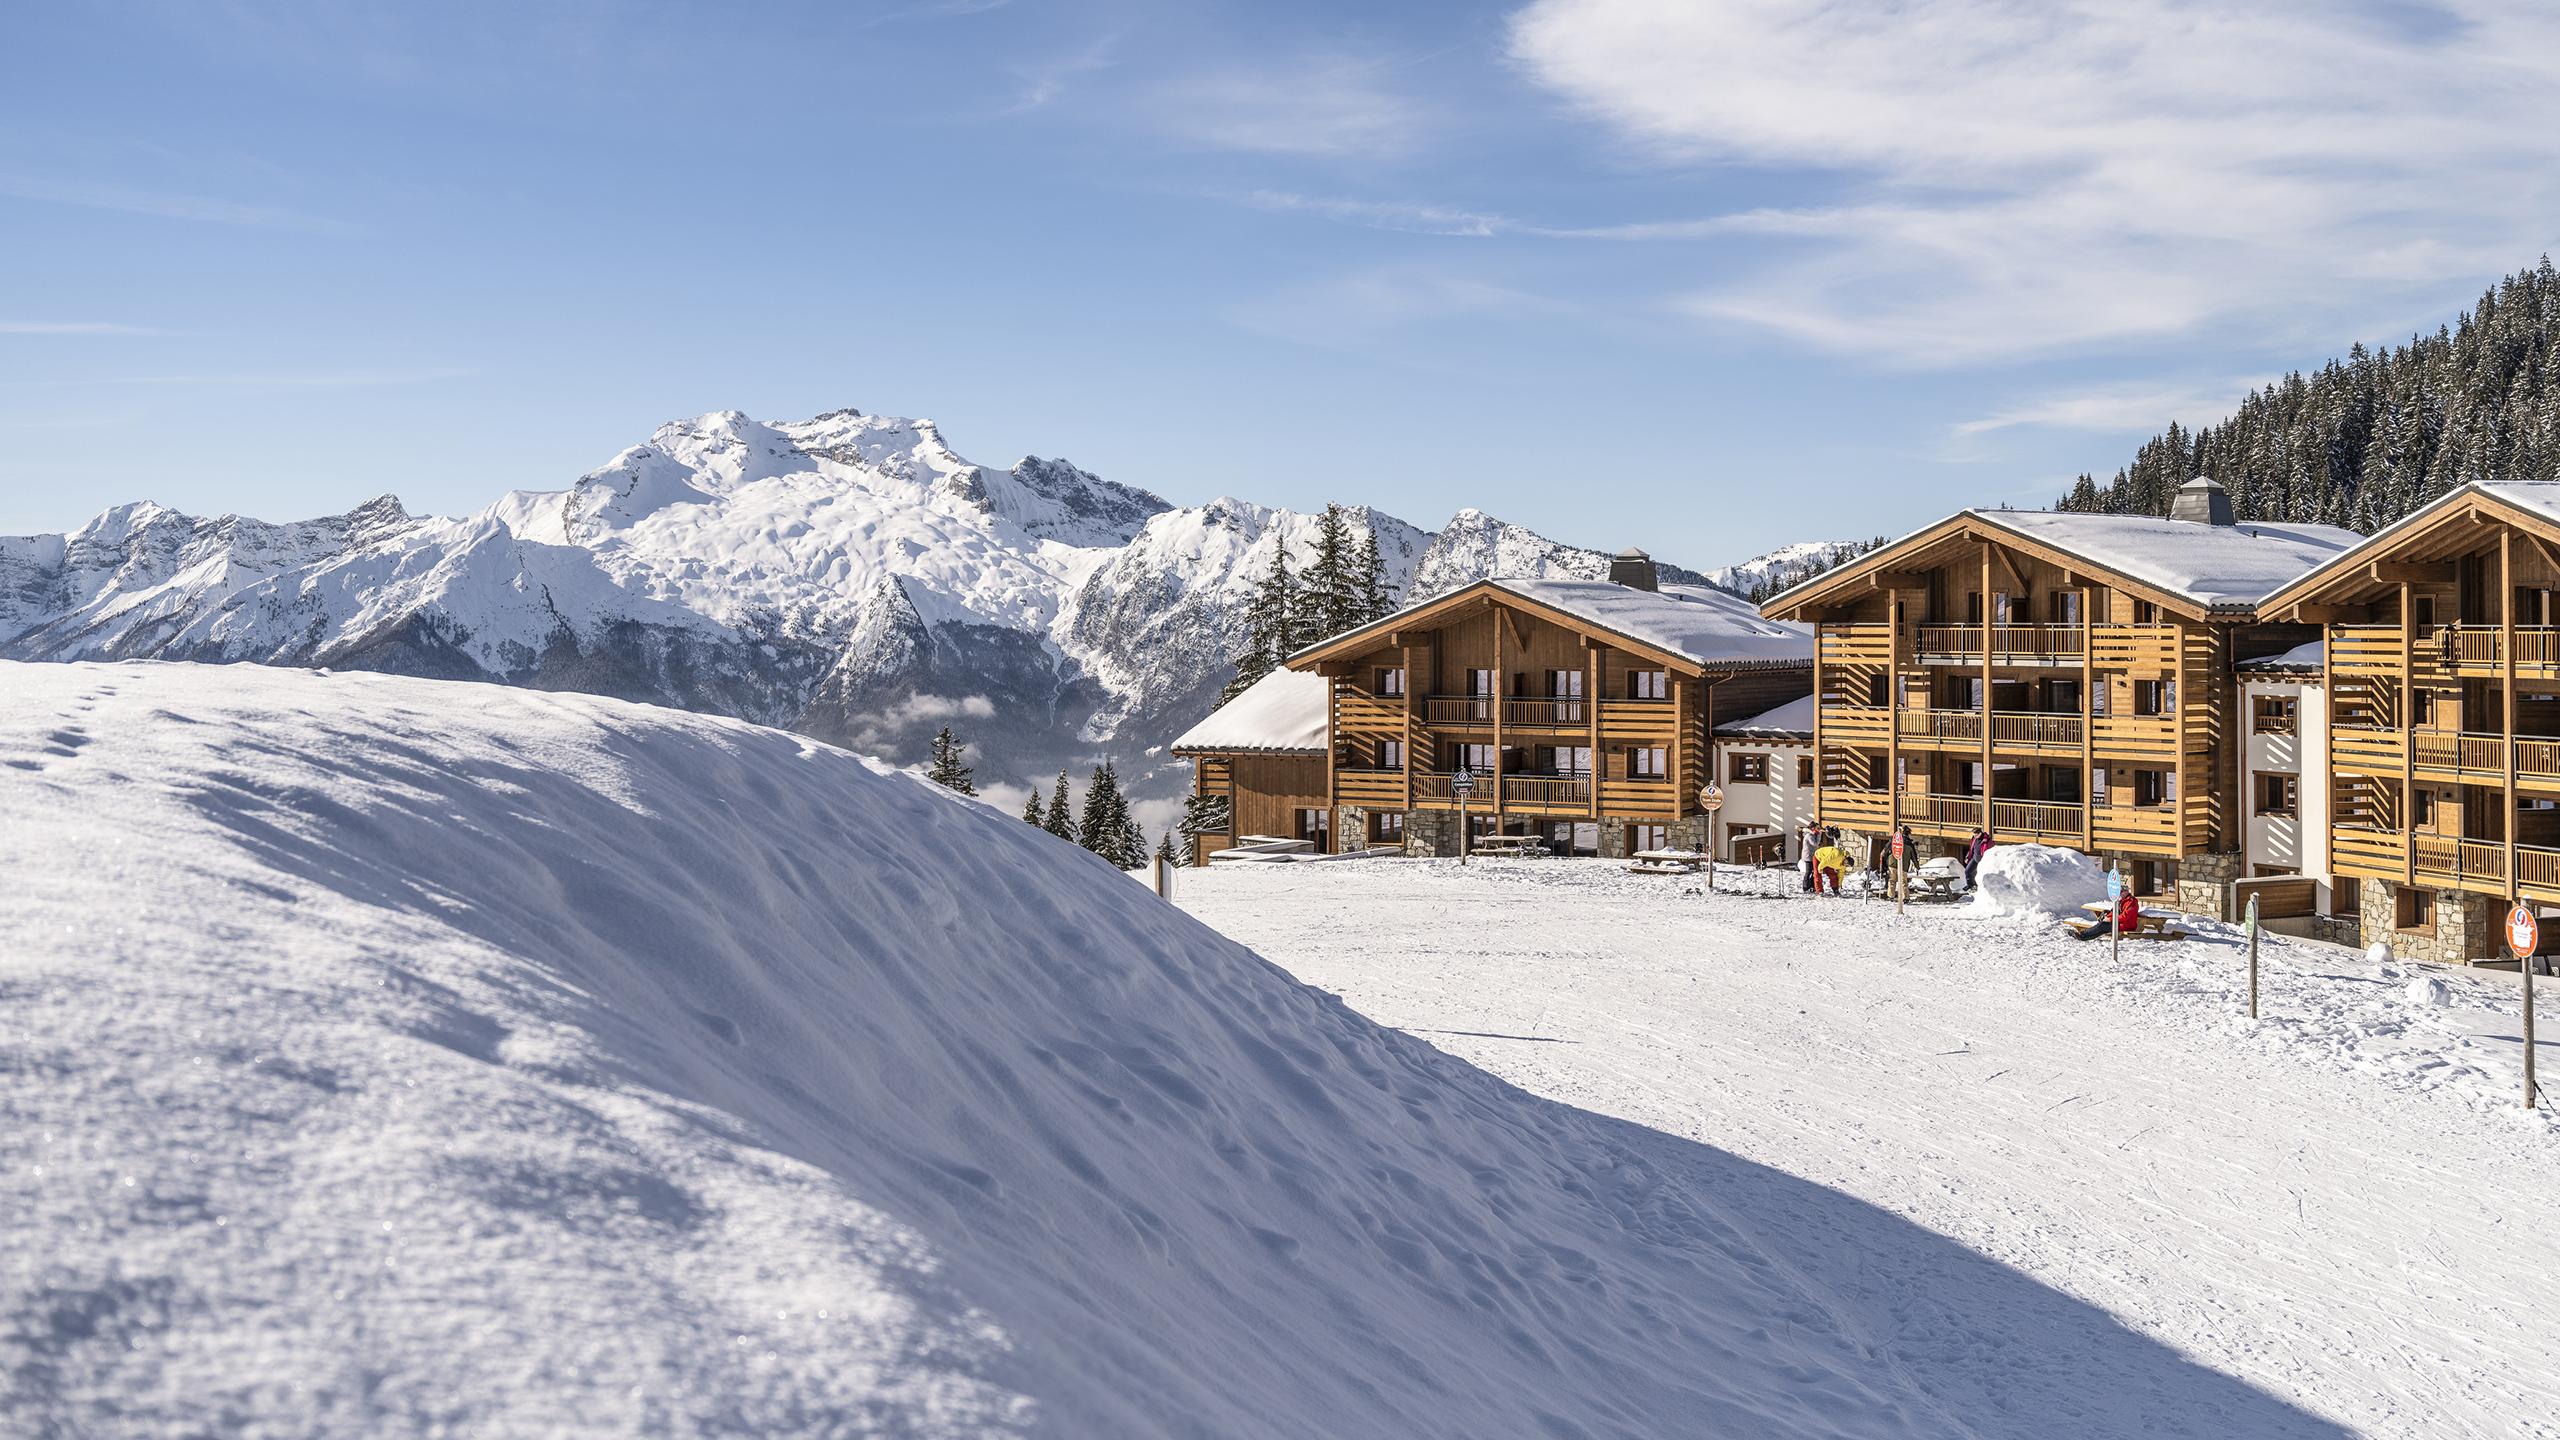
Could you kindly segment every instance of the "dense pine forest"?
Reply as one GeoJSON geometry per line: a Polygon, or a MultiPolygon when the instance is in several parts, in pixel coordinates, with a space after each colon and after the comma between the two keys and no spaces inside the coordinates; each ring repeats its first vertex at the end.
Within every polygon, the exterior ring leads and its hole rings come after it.
{"type": "Polygon", "coordinates": [[[2244,399],[2224,423],[2189,432],[2174,424],[2140,448],[2132,463],[2103,487],[2083,473],[2058,510],[2166,515],[2174,489],[2195,475],[2211,475],[2228,487],[2239,518],[2330,523],[2370,533],[2465,482],[2560,479],[2560,277],[2547,255],[2536,268],[2502,279],[2452,326],[2375,354],[2358,345],[2312,374],[2293,373],[2244,399]]]}

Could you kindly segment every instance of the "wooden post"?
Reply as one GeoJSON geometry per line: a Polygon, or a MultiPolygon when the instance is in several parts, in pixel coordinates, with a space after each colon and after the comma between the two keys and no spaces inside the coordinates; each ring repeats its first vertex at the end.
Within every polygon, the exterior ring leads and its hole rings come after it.
{"type": "Polygon", "coordinates": [[[1606,647],[1592,644],[1585,636],[1587,649],[1585,705],[1587,709],[1590,756],[1590,795],[1589,812],[1596,825],[1601,813],[1601,791],[1606,765],[1602,750],[1601,705],[1601,686],[1605,670],[1602,658],[1606,647]]]}
{"type": "Polygon", "coordinates": [[[1418,678],[1414,662],[1414,647],[1408,642],[1401,647],[1404,673],[1404,708],[1403,746],[1404,774],[1402,779],[1404,808],[1409,813],[1413,807],[1413,779],[1418,736],[1416,723],[1418,678]]]}
{"type": "MultiPolygon", "coordinates": [[[[1813,821],[1820,824],[1824,814],[1823,799],[1828,777],[1823,745],[1823,713],[1826,701],[1822,660],[1823,646],[1829,627],[1818,621],[1814,627],[1816,645],[1811,672],[1815,707],[1812,730],[1812,745],[1815,762],[1815,786],[1813,802],[1813,821]]],[[[1676,763],[1672,768],[1676,784],[1681,774],[1676,763]]]]}
{"type": "Polygon", "coordinates": [[[2403,782],[2400,817],[2404,840],[2404,884],[2414,888],[2416,881],[2415,868],[2414,761],[2416,719],[2414,699],[2414,606],[2411,583],[2404,579],[2399,584],[2400,627],[2402,631],[2400,678],[2402,687],[2400,701],[2403,759],[2403,782]]]}
{"type": "MultiPolygon", "coordinates": [[[[2501,744],[2503,753],[2503,799],[2504,875],[2507,890],[2521,893],[2517,867],[2516,831],[2518,819],[2516,731],[2517,719],[2514,652],[2516,644],[2512,579],[2512,528],[2502,525],[2499,533],[2500,639],[2502,690],[2501,744]]],[[[2531,961],[2528,957],[2523,967],[2529,972],[2531,961]]]]}
{"type": "Polygon", "coordinates": [[[2245,922],[2248,944],[2248,975],[2249,1017],[2256,1020],[2259,1014],[2259,959],[2260,925],[2258,896],[2254,892],[2249,897],[2245,922]]]}
{"type": "Polygon", "coordinates": [[[1993,819],[1995,772],[1993,736],[1993,640],[1994,618],[1992,584],[1992,546],[1986,541],[1981,550],[1981,638],[1983,649],[1981,672],[1982,690],[1980,704],[1982,786],[1981,825],[1985,834],[1995,834],[1993,819]]]}
{"type": "Polygon", "coordinates": [[[1899,834],[1903,784],[1901,776],[1902,766],[1899,738],[1899,714],[1902,707],[1902,592],[1897,589],[1887,591],[1888,643],[1888,765],[1887,769],[1888,803],[1888,836],[1899,834]]]}
{"type": "Polygon", "coordinates": [[[1153,860],[1153,877],[1154,891],[1159,898],[1168,900],[1172,899],[1171,882],[1171,872],[1172,868],[1162,855],[1156,855],[1153,860]]]}
{"type": "Polygon", "coordinates": [[[1338,764],[1342,733],[1339,717],[1339,696],[1344,683],[1343,677],[1328,677],[1326,744],[1325,752],[1326,774],[1327,830],[1329,835],[1339,831],[1340,825],[1341,798],[1339,793],[1338,764]]]}
{"type": "Polygon", "coordinates": [[[2538,1100],[2536,1077],[2534,998],[2534,974],[2535,956],[2520,957],[2519,968],[2522,997],[2521,1021],[2523,1052],[2523,1102],[2527,1108],[2535,1108],[2538,1100]]]}
{"type": "Polygon", "coordinates": [[[2093,587],[2083,585],[2078,591],[2082,636],[2081,713],[2083,774],[2081,785],[2083,852],[2094,852],[2094,662],[2093,657],[2094,623],[2092,617],[2094,602],[2093,587]]]}
{"type": "Polygon", "coordinates": [[[1686,729],[1687,682],[1674,672],[1669,672],[1669,692],[1672,698],[1674,726],[1668,751],[1668,768],[1673,789],[1673,813],[1675,818],[1685,813],[1693,790],[1685,769],[1686,751],[1685,739],[1686,729]]]}
{"type": "Polygon", "coordinates": [[[1504,639],[1508,626],[1500,605],[1494,605],[1490,611],[1494,631],[1493,640],[1494,672],[1492,777],[1494,781],[1491,810],[1499,832],[1504,812],[1505,716],[1509,694],[1508,663],[1504,639]]]}

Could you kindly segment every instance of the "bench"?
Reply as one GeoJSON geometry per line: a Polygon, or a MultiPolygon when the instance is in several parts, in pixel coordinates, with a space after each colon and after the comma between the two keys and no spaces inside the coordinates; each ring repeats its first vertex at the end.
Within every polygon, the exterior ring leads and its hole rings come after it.
{"type": "MultiPolygon", "coordinates": [[[[2124,933],[2123,939],[2132,941],[2149,940],[2180,940],[2189,938],[2191,932],[2175,924],[2176,912],[2145,908],[2140,911],[2139,921],[2135,929],[2124,933]]],[[[2086,937],[2114,908],[2106,902],[2092,902],[2082,908],[2093,913],[2091,919],[2065,919],[2062,924],[2077,936],[2086,937]]]]}
{"type": "Polygon", "coordinates": [[[1703,852],[1665,849],[1640,851],[1631,856],[1632,863],[1627,867],[1630,873],[1649,874],[1694,874],[1705,857],[1703,852]]]}
{"type": "Polygon", "coordinates": [[[1468,843],[1471,853],[1487,855],[1506,855],[1530,857],[1546,856],[1551,853],[1545,837],[1533,835],[1506,835],[1496,834],[1477,838],[1468,843]]]}

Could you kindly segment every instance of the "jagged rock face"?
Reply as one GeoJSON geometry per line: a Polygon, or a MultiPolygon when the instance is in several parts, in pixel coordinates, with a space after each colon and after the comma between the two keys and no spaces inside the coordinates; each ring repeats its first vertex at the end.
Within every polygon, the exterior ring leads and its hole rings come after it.
{"type": "MultiPolygon", "coordinates": [[[[68,535],[0,537],[0,657],[46,660],[125,657],[333,666],[581,691],[740,716],[912,762],[944,722],[965,737],[984,780],[1037,779],[1109,752],[1139,793],[1168,793],[1174,779],[1160,746],[1211,708],[1242,642],[1244,604],[1280,546],[1302,567],[1311,556],[1317,517],[1226,498],[1186,509],[1051,458],[991,469],[953,453],[932,422],[841,412],[771,424],[729,410],[667,425],[562,491],[513,493],[468,518],[414,517],[387,496],[342,515],[280,526],[238,517],[198,519],[144,503],[117,507],[68,535]]],[[[1375,535],[1396,590],[1416,599],[1489,575],[1605,576],[1607,558],[1467,510],[1437,533],[1357,507],[1351,521],[1375,535]]]]}

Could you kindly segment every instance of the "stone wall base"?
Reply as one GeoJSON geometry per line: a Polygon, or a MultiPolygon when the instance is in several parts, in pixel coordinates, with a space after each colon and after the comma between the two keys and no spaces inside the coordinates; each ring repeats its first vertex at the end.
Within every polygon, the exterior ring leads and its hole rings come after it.
{"type": "Polygon", "coordinates": [[[2179,861],[2174,891],[2178,908],[2184,912],[2230,922],[2238,918],[2232,911],[2230,882],[2245,874],[2245,858],[2238,852],[2189,854],[2179,861]]]}
{"type": "Polygon", "coordinates": [[[1406,812],[1405,854],[1414,857],[1434,857],[1453,858],[1458,855],[1459,818],[1454,810],[1417,809],[1406,812]]]}
{"type": "Polygon", "coordinates": [[[2396,925],[2398,896],[2403,884],[2367,878],[2359,887],[2360,924],[2357,944],[2385,943],[2395,957],[2436,964],[2461,965],[2475,959],[2495,958],[2501,951],[2502,904],[2494,897],[2465,891],[2433,891],[2435,921],[2432,932],[2400,930],[2396,925]]]}
{"type": "Polygon", "coordinates": [[[1366,850],[1369,844],[1368,827],[1369,812],[1366,807],[1337,806],[1333,819],[1332,841],[1334,854],[1357,853],[1366,850]]]}

